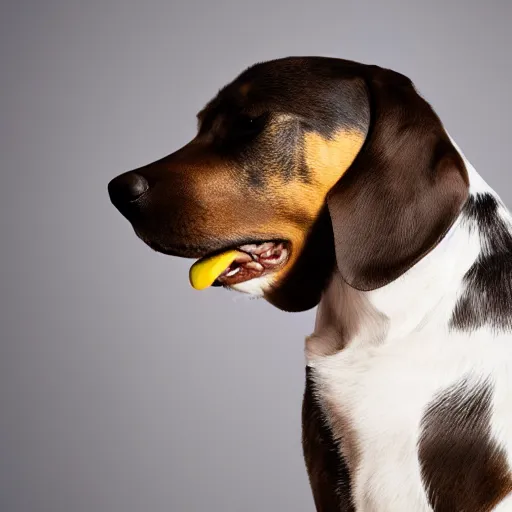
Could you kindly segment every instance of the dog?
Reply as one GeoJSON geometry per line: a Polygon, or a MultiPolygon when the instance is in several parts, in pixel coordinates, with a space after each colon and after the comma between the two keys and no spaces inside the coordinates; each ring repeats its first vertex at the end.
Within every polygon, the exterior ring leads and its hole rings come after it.
{"type": "Polygon", "coordinates": [[[482,179],[445,129],[437,114],[406,75],[378,66],[325,57],[289,57],[254,64],[225,86],[198,114],[198,132],[192,141],[167,157],[114,178],[108,185],[110,198],[145,243],[162,254],[199,259],[189,271],[193,287],[220,286],[262,297],[281,310],[296,312],[317,307],[314,330],[305,340],[306,380],[302,412],[303,452],[316,508],[320,512],[473,512],[512,511],[512,217],[498,194],[482,179]]]}

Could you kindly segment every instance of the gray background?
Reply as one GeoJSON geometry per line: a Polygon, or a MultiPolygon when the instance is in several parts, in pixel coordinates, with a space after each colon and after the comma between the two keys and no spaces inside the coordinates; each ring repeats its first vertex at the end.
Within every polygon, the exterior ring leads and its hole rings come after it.
{"type": "Polygon", "coordinates": [[[484,178],[511,204],[510,157],[512,4],[505,0],[480,2],[316,1],[290,7],[288,1],[266,1],[44,0],[2,2],[0,40],[1,181],[0,186],[1,263],[0,428],[0,512],[313,511],[300,445],[300,408],[303,385],[303,339],[311,330],[315,311],[292,315],[224,290],[193,291],[186,280],[190,262],[156,254],[137,240],[130,226],[108,202],[106,186],[110,178],[174,151],[195,134],[195,113],[224,84],[254,61],[290,55],[322,55],[337,56],[392,67],[410,76],[437,110],[448,129],[484,178]]]}

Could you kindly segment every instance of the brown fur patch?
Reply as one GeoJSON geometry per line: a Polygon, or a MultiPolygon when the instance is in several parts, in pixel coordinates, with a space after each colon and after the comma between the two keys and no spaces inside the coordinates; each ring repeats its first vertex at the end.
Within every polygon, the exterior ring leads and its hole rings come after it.
{"type": "Polygon", "coordinates": [[[351,494],[351,486],[349,472],[346,462],[339,452],[338,447],[327,424],[321,408],[314,393],[314,387],[311,368],[307,368],[305,393],[304,394],[302,414],[302,432],[304,456],[317,512],[354,512],[351,494]]]}
{"type": "Polygon", "coordinates": [[[435,512],[489,512],[508,494],[512,491],[512,475],[508,465],[506,453],[492,438],[490,421],[492,412],[492,386],[488,383],[473,384],[468,380],[464,380],[442,392],[429,406],[424,415],[421,435],[419,443],[419,457],[423,478],[429,499],[435,512]]]}

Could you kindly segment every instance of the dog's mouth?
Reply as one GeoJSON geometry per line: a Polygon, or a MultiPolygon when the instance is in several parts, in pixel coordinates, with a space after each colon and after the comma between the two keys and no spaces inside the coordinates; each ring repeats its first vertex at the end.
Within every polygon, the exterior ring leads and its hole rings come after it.
{"type": "Polygon", "coordinates": [[[238,247],[202,257],[191,267],[189,276],[191,285],[196,289],[204,289],[210,286],[224,286],[229,287],[279,271],[285,266],[289,259],[290,252],[289,243],[282,241],[247,244],[238,247]]]}

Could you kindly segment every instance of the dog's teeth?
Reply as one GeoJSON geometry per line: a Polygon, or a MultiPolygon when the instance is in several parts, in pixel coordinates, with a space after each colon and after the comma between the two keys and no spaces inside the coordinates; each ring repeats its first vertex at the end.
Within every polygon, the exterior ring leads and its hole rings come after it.
{"type": "Polygon", "coordinates": [[[227,277],[230,277],[234,275],[240,271],[240,267],[237,267],[226,274],[227,277]]]}
{"type": "Polygon", "coordinates": [[[253,244],[248,244],[246,245],[240,246],[240,249],[243,251],[251,252],[255,250],[257,247],[257,245],[253,244]]]}
{"type": "Polygon", "coordinates": [[[265,258],[270,257],[272,253],[272,249],[270,249],[266,251],[262,254],[261,253],[261,257],[265,258]]]}
{"type": "Polygon", "coordinates": [[[250,269],[253,269],[259,271],[263,271],[264,269],[264,267],[259,263],[255,261],[251,261],[251,262],[246,263],[245,266],[250,269]]]}

